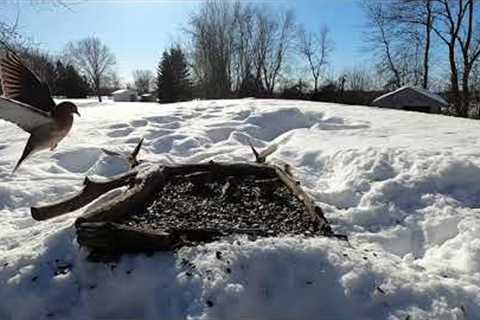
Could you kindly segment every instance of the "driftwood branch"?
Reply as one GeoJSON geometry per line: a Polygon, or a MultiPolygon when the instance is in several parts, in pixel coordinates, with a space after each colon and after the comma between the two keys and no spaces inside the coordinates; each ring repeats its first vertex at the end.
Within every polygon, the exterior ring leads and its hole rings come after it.
{"type": "Polygon", "coordinates": [[[133,184],[127,191],[109,199],[97,206],[88,209],[83,216],[79,217],[75,223],[77,225],[85,222],[114,221],[135,210],[144,210],[146,206],[155,195],[156,191],[160,189],[165,182],[164,168],[159,166],[153,166],[145,172],[144,172],[142,177],[138,177],[133,184]]]}
{"type": "Polygon", "coordinates": [[[109,150],[105,148],[101,148],[102,151],[107,155],[111,157],[117,157],[122,158],[128,162],[130,170],[131,169],[132,169],[139,165],[142,162],[137,159],[138,155],[144,140],[144,138],[141,138],[141,139],[133,151],[128,155],[123,154],[115,151],[109,150]]]}
{"type": "Polygon", "coordinates": [[[137,158],[138,155],[144,140],[143,136],[131,154],[129,155],[128,160],[129,165],[131,169],[134,168],[140,164],[139,160],[137,158]]]}
{"type": "Polygon", "coordinates": [[[292,175],[288,173],[283,169],[279,167],[276,167],[276,171],[278,176],[282,181],[297,198],[300,201],[305,205],[306,209],[316,223],[319,229],[323,234],[328,235],[334,234],[333,233],[330,226],[327,220],[324,215],[323,211],[320,207],[316,206],[314,202],[305,192],[301,187],[299,181],[295,180],[292,175]]]}
{"type": "Polygon", "coordinates": [[[31,207],[31,214],[34,219],[40,221],[55,217],[78,209],[86,205],[105,193],[111,190],[128,184],[132,182],[137,174],[137,171],[130,171],[126,173],[104,181],[96,181],[86,177],[83,183],[84,187],[81,191],[73,196],[45,206],[37,207],[31,207]]]}
{"type": "Polygon", "coordinates": [[[265,165],[242,163],[223,163],[209,162],[201,164],[189,164],[174,166],[153,166],[144,172],[142,177],[137,176],[134,185],[124,193],[110,199],[99,206],[96,206],[86,212],[83,216],[78,218],[76,224],[85,222],[106,221],[114,221],[135,210],[144,210],[157,191],[161,189],[168,179],[178,176],[196,177],[196,179],[211,179],[211,177],[220,177],[233,176],[237,177],[253,175],[264,178],[272,178],[276,176],[275,168],[270,166],[265,165]]]}
{"type": "Polygon", "coordinates": [[[278,146],[277,144],[273,144],[268,147],[260,152],[259,153],[250,141],[249,140],[249,144],[252,151],[254,155],[256,160],[255,162],[258,163],[265,163],[267,157],[277,150],[278,146]]]}
{"type": "MultiPolygon", "coordinates": [[[[86,205],[105,193],[109,191],[132,183],[137,175],[137,171],[130,170],[129,172],[104,180],[94,180],[86,176],[83,184],[84,186],[81,191],[73,196],[45,206],[37,207],[31,207],[31,214],[34,219],[39,221],[48,219],[70,212],[74,211],[86,205]]],[[[131,170],[140,164],[140,162],[137,157],[143,142],[143,137],[133,151],[126,159],[129,164],[131,170]]],[[[107,154],[111,156],[117,156],[122,157],[119,153],[102,149],[107,154]]]]}

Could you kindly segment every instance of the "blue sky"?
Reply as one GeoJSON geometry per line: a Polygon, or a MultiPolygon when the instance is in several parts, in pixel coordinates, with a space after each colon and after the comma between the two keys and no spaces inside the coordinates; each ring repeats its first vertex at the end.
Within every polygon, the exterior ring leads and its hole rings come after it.
{"type": "MultiPolygon", "coordinates": [[[[48,1],[39,2],[33,6],[31,0],[20,0],[18,6],[8,5],[2,9],[1,19],[14,19],[19,11],[19,30],[40,45],[40,47],[58,54],[68,41],[81,39],[93,35],[100,37],[104,43],[108,45],[117,57],[117,70],[122,79],[130,82],[132,69],[155,69],[161,54],[172,42],[181,38],[182,28],[186,27],[189,16],[199,6],[200,1],[112,0],[74,1],[67,10],[61,6],[42,5],[48,1]]],[[[335,50],[332,56],[332,65],[335,72],[340,72],[343,68],[364,63],[365,55],[362,51],[361,28],[364,23],[363,15],[356,0],[281,0],[277,1],[255,1],[268,3],[275,7],[293,8],[296,14],[297,20],[310,30],[318,30],[324,24],[330,28],[332,37],[335,42],[335,50]]]]}

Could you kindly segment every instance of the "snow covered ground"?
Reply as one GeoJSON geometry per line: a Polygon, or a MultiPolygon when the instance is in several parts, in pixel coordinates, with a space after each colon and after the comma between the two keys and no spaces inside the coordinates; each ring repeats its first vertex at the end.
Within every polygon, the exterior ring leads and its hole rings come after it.
{"type": "Polygon", "coordinates": [[[11,124],[0,122],[0,243],[0,319],[363,319],[480,319],[480,209],[480,122],[434,115],[372,108],[293,101],[244,99],[237,100],[199,101],[166,105],[151,103],[83,103],[71,134],[60,144],[56,153],[43,152],[29,159],[13,176],[11,172],[28,136],[11,124]],[[101,153],[102,146],[117,151],[130,151],[141,137],[146,137],[140,158],[168,163],[210,160],[252,160],[248,139],[260,148],[279,142],[279,147],[270,160],[291,163],[307,189],[324,209],[336,231],[348,234],[351,244],[329,239],[292,237],[263,239],[252,242],[240,237],[182,250],[176,254],[160,253],[150,256],[125,256],[117,265],[86,263],[86,252],[76,244],[72,223],[83,211],[44,222],[35,222],[29,215],[29,206],[55,200],[79,189],[85,175],[111,176],[127,169],[126,163],[101,153]],[[217,250],[223,253],[217,260],[217,250]]]}

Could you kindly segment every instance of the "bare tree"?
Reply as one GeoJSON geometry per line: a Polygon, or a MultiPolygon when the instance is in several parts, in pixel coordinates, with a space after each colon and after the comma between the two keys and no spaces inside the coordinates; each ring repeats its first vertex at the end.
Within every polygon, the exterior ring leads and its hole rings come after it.
{"type": "Polygon", "coordinates": [[[364,1],[363,6],[369,22],[366,41],[369,45],[369,50],[373,50],[379,57],[379,62],[378,66],[381,73],[387,73],[391,79],[389,82],[396,88],[402,86],[404,82],[395,54],[394,47],[395,36],[394,35],[394,28],[391,28],[390,21],[387,14],[386,4],[382,2],[372,1],[364,1]]]}
{"type": "Polygon", "coordinates": [[[239,95],[247,95],[253,91],[256,91],[253,74],[254,67],[253,63],[254,57],[255,7],[251,4],[243,5],[239,2],[236,2],[234,6],[234,24],[235,26],[233,35],[234,37],[233,42],[234,56],[232,72],[233,74],[233,83],[234,91],[239,95]]]}
{"type": "Polygon", "coordinates": [[[475,0],[432,0],[434,5],[434,13],[436,14],[438,23],[434,24],[432,29],[438,37],[446,46],[448,50],[448,58],[450,70],[450,89],[452,96],[453,104],[457,115],[465,117],[469,116],[470,102],[470,94],[469,81],[472,70],[480,54],[480,41],[477,28],[477,22],[474,17],[477,12],[475,0]],[[457,65],[460,62],[461,66],[457,65]]]}
{"type": "Polygon", "coordinates": [[[264,5],[248,4],[238,1],[234,2],[215,0],[209,0],[202,3],[199,11],[193,15],[190,21],[190,27],[188,31],[192,40],[192,63],[191,67],[194,79],[200,84],[206,97],[222,97],[229,96],[232,92],[251,91],[252,87],[258,92],[265,92],[272,94],[279,78],[284,68],[294,35],[295,26],[292,11],[278,11],[264,5]]]}
{"type": "Polygon", "coordinates": [[[378,59],[377,66],[379,73],[386,77],[386,83],[385,87],[393,89],[406,84],[421,85],[428,88],[431,42],[431,33],[433,29],[433,9],[430,0],[394,0],[386,1],[364,0],[363,5],[369,22],[367,32],[365,36],[369,51],[373,51],[378,59]]]}
{"type": "Polygon", "coordinates": [[[289,10],[290,11],[281,12],[279,18],[274,15],[267,13],[270,11],[263,11],[258,13],[259,24],[267,27],[264,31],[264,37],[261,46],[263,49],[259,63],[261,70],[265,88],[268,94],[273,95],[277,81],[281,71],[284,66],[287,55],[291,48],[292,41],[294,38],[295,28],[293,11],[289,10]]]}
{"type": "Polygon", "coordinates": [[[329,36],[329,27],[323,26],[318,34],[301,30],[299,36],[299,46],[300,54],[306,59],[312,76],[314,80],[314,92],[317,93],[318,89],[319,79],[325,67],[329,63],[328,60],[329,56],[333,50],[333,43],[329,36]]]}
{"type": "Polygon", "coordinates": [[[67,55],[71,57],[74,63],[89,80],[100,102],[102,101],[100,90],[104,80],[108,76],[116,62],[115,57],[108,47],[102,43],[100,39],[96,37],[89,37],[74,43],[71,42],[67,44],[66,51],[67,55]]]}
{"type": "Polygon", "coordinates": [[[463,31],[458,34],[457,39],[461,50],[462,64],[462,77],[461,82],[462,86],[462,107],[465,109],[470,109],[470,89],[469,82],[473,68],[477,61],[480,55],[480,36],[477,22],[474,17],[477,12],[475,9],[476,4],[474,0],[470,0],[465,2],[465,19],[463,31]]]}
{"type": "MultiPolygon", "coordinates": [[[[388,9],[388,18],[392,23],[397,25],[402,34],[411,35],[411,36],[404,39],[406,45],[411,43],[410,41],[412,37],[417,39],[417,51],[420,47],[418,44],[421,43],[422,53],[417,56],[423,58],[421,71],[422,83],[423,88],[428,89],[429,85],[431,52],[432,46],[432,34],[436,15],[434,11],[434,0],[392,0],[388,9]]],[[[414,70],[421,70],[418,68],[414,70]]]]}
{"type": "Polygon", "coordinates": [[[153,82],[153,73],[149,70],[134,70],[133,73],[133,78],[134,84],[139,94],[149,93],[151,86],[153,82]]]}
{"type": "Polygon", "coordinates": [[[191,17],[189,34],[192,36],[193,48],[193,64],[192,68],[194,75],[203,88],[206,97],[225,97],[229,95],[232,87],[232,72],[231,72],[233,57],[233,41],[234,19],[232,3],[215,0],[210,0],[203,3],[199,11],[191,17]]]}
{"type": "Polygon", "coordinates": [[[356,66],[349,69],[344,72],[344,77],[348,90],[355,91],[366,91],[374,89],[374,81],[372,76],[368,70],[361,66],[356,66]]]}

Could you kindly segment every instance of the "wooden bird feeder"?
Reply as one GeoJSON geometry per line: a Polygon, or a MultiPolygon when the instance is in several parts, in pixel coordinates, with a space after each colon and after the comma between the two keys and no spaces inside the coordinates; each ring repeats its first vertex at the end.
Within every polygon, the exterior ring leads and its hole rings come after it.
{"type": "Polygon", "coordinates": [[[137,158],[142,140],[127,158],[130,164],[130,170],[123,174],[104,180],[96,180],[85,177],[83,190],[68,199],[44,206],[31,208],[32,217],[36,220],[44,220],[74,211],[96,200],[75,222],[78,243],[91,251],[90,260],[108,260],[108,257],[117,257],[124,253],[150,252],[174,250],[182,246],[213,241],[232,234],[245,234],[255,236],[269,236],[263,228],[231,228],[227,230],[220,227],[196,228],[170,227],[166,229],[141,228],[123,223],[134,213],[145,211],[152,203],[167,184],[171,185],[183,181],[202,186],[215,181],[222,181],[222,196],[233,191],[234,181],[241,181],[245,179],[252,179],[257,183],[263,185],[278,184],[287,190],[291,196],[303,206],[304,212],[315,234],[347,240],[345,235],[334,234],[322,210],[302,188],[300,182],[293,177],[289,165],[282,166],[265,163],[267,156],[276,150],[272,148],[259,152],[251,145],[256,160],[255,163],[245,162],[226,163],[213,161],[195,164],[162,165],[151,163],[140,163],[137,158]]]}

